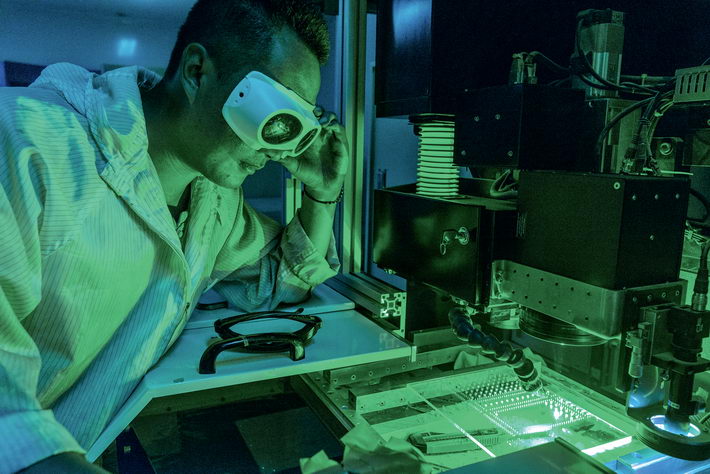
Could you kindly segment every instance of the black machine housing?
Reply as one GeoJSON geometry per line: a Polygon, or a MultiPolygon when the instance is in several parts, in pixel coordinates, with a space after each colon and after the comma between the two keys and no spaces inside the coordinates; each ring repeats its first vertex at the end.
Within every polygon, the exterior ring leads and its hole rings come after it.
{"type": "Polygon", "coordinates": [[[516,230],[515,261],[536,268],[604,288],[616,290],[676,281],[679,273],[682,253],[684,223],[688,206],[689,182],[687,178],[679,178],[543,171],[521,171],[518,199],[518,220],[516,230]]]}
{"type": "Polygon", "coordinates": [[[550,170],[596,171],[599,167],[594,155],[594,139],[591,110],[586,104],[584,92],[580,90],[527,84],[517,84],[466,91],[459,96],[455,120],[455,141],[454,163],[459,166],[550,170]]]}
{"type": "Polygon", "coordinates": [[[374,210],[373,251],[374,260],[380,267],[393,271],[407,279],[425,283],[444,290],[448,293],[473,304],[487,304],[490,293],[490,269],[492,261],[498,258],[505,258],[510,254],[515,218],[515,206],[513,202],[478,197],[456,200],[440,199],[416,195],[416,189],[413,184],[374,191],[374,210]],[[468,243],[462,244],[454,240],[448,244],[443,255],[441,246],[444,233],[458,230],[464,227],[468,233],[468,243]]]}

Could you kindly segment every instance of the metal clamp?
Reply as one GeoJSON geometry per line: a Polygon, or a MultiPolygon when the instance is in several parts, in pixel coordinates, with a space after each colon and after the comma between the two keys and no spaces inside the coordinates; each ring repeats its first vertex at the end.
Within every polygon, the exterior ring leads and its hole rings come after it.
{"type": "Polygon", "coordinates": [[[448,245],[454,240],[463,245],[467,245],[470,239],[469,232],[467,228],[462,226],[457,230],[450,229],[443,232],[441,241],[440,246],[440,252],[442,256],[446,255],[448,245]]]}

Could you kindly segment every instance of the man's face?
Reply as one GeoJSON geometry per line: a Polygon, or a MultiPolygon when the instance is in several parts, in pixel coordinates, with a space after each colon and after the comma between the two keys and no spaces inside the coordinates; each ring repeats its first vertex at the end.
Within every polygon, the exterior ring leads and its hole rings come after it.
{"type": "MultiPolygon", "coordinates": [[[[186,121],[186,126],[191,130],[184,130],[186,136],[191,137],[189,147],[184,154],[187,164],[211,181],[221,186],[234,189],[242,185],[245,178],[262,168],[269,159],[280,157],[283,151],[266,149],[254,150],[239,139],[223,118],[221,110],[227,98],[235,86],[243,78],[237,78],[233,84],[210,84],[201,90],[189,114],[191,119],[186,121]]],[[[315,103],[320,86],[320,67],[316,57],[291,30],[284,30],[275,37],[270,63],[261,72],[293,90],[309,102],[315,103]]]]}

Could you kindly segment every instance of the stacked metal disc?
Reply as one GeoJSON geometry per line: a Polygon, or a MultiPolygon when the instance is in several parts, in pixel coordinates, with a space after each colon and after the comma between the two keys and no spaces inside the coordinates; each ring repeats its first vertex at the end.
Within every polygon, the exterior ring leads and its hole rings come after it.
{"type": "Polygon", "coordinates": [[[454,124],[452,115],[432,114],[422,114],[414,116],[410,116],[410,121],[415,125],[415,132],[419,138],[417,177],[417,194],[428,196],[445,198],[458,196],[459,176],[458,168],[453,164],[454,146],[454,124]]]}

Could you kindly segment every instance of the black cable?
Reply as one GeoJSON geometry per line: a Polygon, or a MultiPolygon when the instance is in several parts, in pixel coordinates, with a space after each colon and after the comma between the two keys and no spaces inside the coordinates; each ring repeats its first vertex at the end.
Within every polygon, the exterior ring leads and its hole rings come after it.
{"type": "Polygon", "coordinates": [[[658,90],[646,107],[639,120],[637,128],[631,140],[631,143],[625,154],[625,160],[630,160],[634,162],[639,161],[643,158],[643,164],[640,169],[643,169],[650,157],[647,154],[648,140],[650,140],[649,132],[651,124],[651,118],[653,114],[657,109],[662,96],[661,92],[658,90]],[[637,158],[639,154],[639,148],[641,151],[641,157],[637,158]]]}
{"type": "Polygon", "coordinates": [[[675,76],[660,76],[638,75],[620,75],[621,79],[627,81],[643,86],[643,84],[639,84],[638,80],[639,81],[643,81],[647,83],[657,83],[662,84],[666,83],[675,78],[675,76]]]}
{"type": "Polygon", "coordinates": [[[600,133],[595,146],[595,156],[600,158],[604,140],[606,136],[614,126],[615,126],[625,117],[634,111],[650,102],[654,98],[647,98],[629,106],[616,115],[613,119],[609,121],[600,133]]]}
{"type": "Polygon", "coordinates": [[[674,93],[675,78],[662,85],[646,108],[639,121],[639,125],[636,133],[632,139],[632,145],[629,151],[633,153],[632,159],[636,160],[640,150],[639,162],[643,157],[643,169],[648,165],[653,171],[654,175],[659,175],[660,173],[656,160],[653,158],[650,145],[656,127],[653,123],[653,117],[657,114],[656,124],[663,114],[658,114],[662,100],[668,97],[674,93]]]}
{"type": "Polygon", "coordinates": [[[570,76],[565,78],[552,81],[547,84],[549,86],[556,87],[560,87],[564,84],[570,81],[571,80],[570,76]]]}
{"type": "Polygon", "coordinates": [[[710,213],[710,203],[704,195],[698,191],[692,188],[689,189],[690,194],[698,200],[702,205],[704,209],[703,217],[697,218],[686,217],[686,221],[687,220],[694,223],[697,222],[701,223],[706,221],[710,213]]]}
{"type": "Polygon", "coordinates": [[[595,82],[588,78],[583,74],[577,74],[577,77],[583,82],[589,86],[602,90],[620,90],[617,88],[615,88],[603,85],[595,82]]]}
{"type": "Polygon", "coordinates": [[[709,283],[709,279],[707,261],[708,253],[710,250],[710,241],[705,241],[702,245],[700,254],[698,270],[695,281],[691,303],[692,309],[698,311],[705,311],[707,304],[707,296],[709,283]]]}
{"type": "Polygon", "coordinates": [[[558,72],[566,74],[569,73],[569,69],[561,65],[542,53],[538,51],[534,51],[528,54],[533,58],[539,58],[543,60],[542,63],[547,65],[551,69],[555,70],[558,72]]]}
{"type": "Polygon", "coordinates": [[[632,88],[611,82],[600,75],[594,68],[589,61],[586,55],[582,50],[581,45],[581,28],[583,23],[583,19],[579,19],[577,26],[575,44],[576,55],[581,59],[583,64],[592,77],[600,83],[598,85],[592,81],[587,82],[583,77],[583,74],[577,74],[585,83],[594,87],[601,85],[611,89],[632,94],[639,94],[638,90],[644,93],[655,93],[655,90],[638,84],[626,83],[624,84],[632,84],[632,88]]]}

